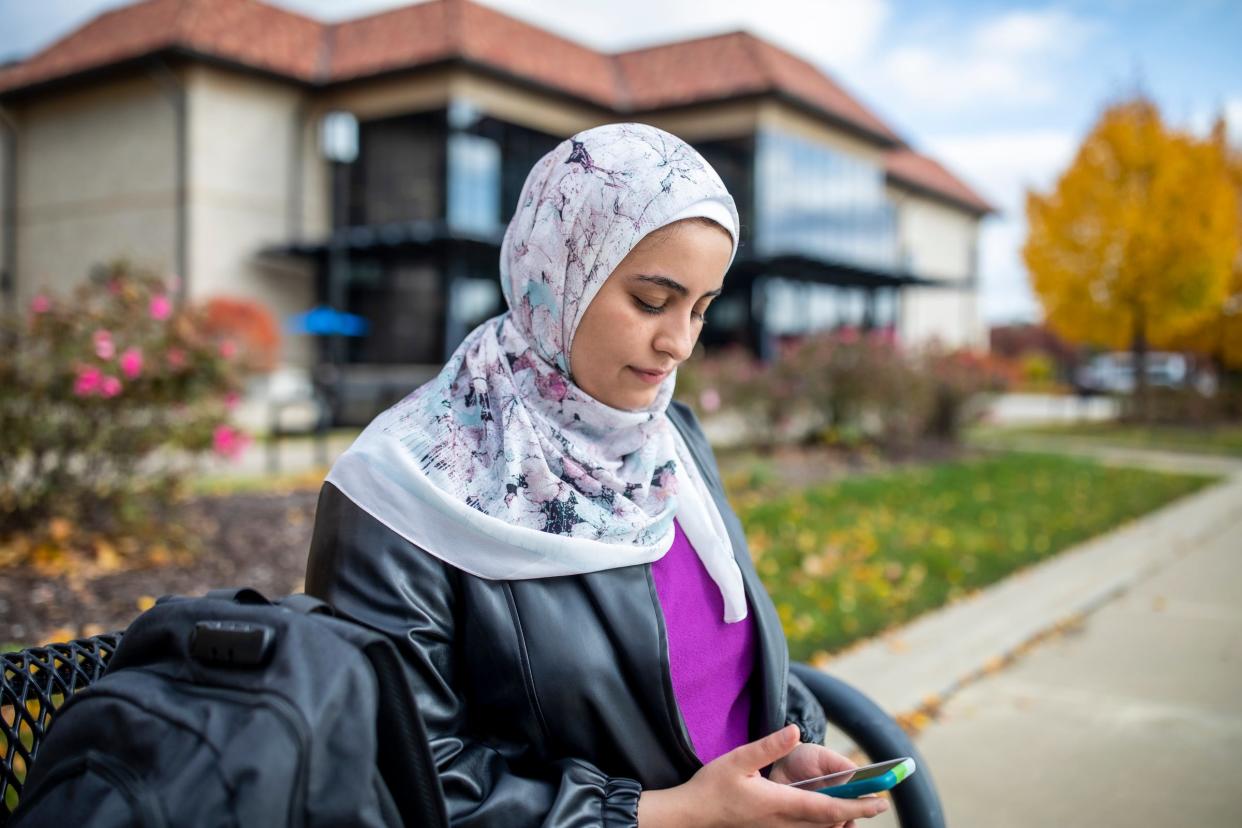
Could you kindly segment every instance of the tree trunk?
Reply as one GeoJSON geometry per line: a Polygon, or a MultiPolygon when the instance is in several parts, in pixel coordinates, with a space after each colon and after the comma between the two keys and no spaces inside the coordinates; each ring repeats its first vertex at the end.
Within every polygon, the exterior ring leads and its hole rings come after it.
{"type": "Polygon", "coordinates": [[[1135,381],[1135,397],[1137,418],[1143,422],[1148,422],[1151,414],[1147,374],[1146,370],[1148,346],[1146,332],[1144,309],[1140,303],[1135,305],[1133,318],[1132,359],[1135,381]]]}

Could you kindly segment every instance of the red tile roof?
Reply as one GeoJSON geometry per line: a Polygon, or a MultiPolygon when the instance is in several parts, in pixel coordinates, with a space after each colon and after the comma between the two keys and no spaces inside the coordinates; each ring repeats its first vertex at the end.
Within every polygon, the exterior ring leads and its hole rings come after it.
{"type": "Polygon", "coordinates": [[[632,110],[653,109],[761,92],[783,93],[799,99],[832,119],[890,144],[900,143],[900,138],[879,119],[820,70],[803,60],[746,32],[734,32],[619,53],[615,57],[632,110]]]}
{"type": "Polygon", "coordinates": [[[814,66],[744,31],[607,55],[469,0],[434,0],[330,25],[253,0],[145,0],[103,14],[20,64],[0,71],[0,95],[176,46],[310,83],[327,84],[462,57],[619,112],[638,111],[760,92],[781,92],[797,98],[826,115],[892,145],[901,141],[887,126],[814,66]]]}
{"type": "Polygon", "coordinates": [[[895,182],[933,193],[977,213],[984,214],[997,212],[996,208],[988,202],[934,159],[908,148],[903,148],[890,152],[886,157],[886,174],[895,182]]]}
{"type": "Polygon", "coordinates": [[[175,46],[302,80],[314,77],[325,47],[322,23],[254,0],[148,0],[108,11],[22,62],[0,72],[0,94],[117,63],[175,46]]]}
{"type": "Polygon", "coordinates": [[[576,96],[605,107],[617,109],[617,78],[611,57],[469,0],[439,0],[408,6],[327,27],[331,31],[332,55],[330,66],[320,82],[336,82],[422,65],[439,59],[464,58],[576,96]]]}
{"type": "Polygon", "coordinates": [[[232,62],[310,84],[323,85],[454,59],[465,59],[621,113],[638,112],[759,93],[775,93],[793,98],[829,119],[898,150],[890,154],[889,176],[944,196],[972,210],[987,212],[993,209],[935,161],[901,148],[903,141],[885,123],[812,64],[746,32],[734,32],[612,54],[601,53],[470,0],[433,0],[331,25],[255,0],[145,0],[106,12],[22,62],[0,71],[0,95],[175,48],[232,62]]]}

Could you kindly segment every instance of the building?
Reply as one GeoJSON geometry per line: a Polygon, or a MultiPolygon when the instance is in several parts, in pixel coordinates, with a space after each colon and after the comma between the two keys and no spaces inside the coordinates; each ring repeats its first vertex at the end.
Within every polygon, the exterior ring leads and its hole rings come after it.
{"type": "MultiPolygon", "coordinates": [[[[737,200],[743,223],[742,247],[703,337],[709,343],[742,341],[763,354],[779,336],[839,325],[888,328],[909,342],[938,338],[951,345],[986,346],[977,305],[977,236],[992,207],[935,161],[921,154],[811,63],[743,31],[612,54],[598,52],[469,0],[434,0],[332,25],[253,0],[148,0],[107,12],[20,63],[0,69],[1,208],[0,263],[6,302],[21,306],[42,287],[64,288],[98,262],[125,255],[178,275],[185,296],[240,295],[261,300],[282,318],[326,302],[369,318],[371,334],[348,342],[344,357],[350,375],[403,391],[443,360],[471,327],[503,308],[495,273],[498,245],[526,174],[535,160],[571,133],[600,123],[635,119],[664,128],[692,142],[715,165],[737,200]],[[320,147],[324,116],[344,111],[357,120],[357,157],[350,163],[327,161],[320,147]]],[[[306,337],[289,337],[283,359],[307,367],[320,356],[306,337]]]]}

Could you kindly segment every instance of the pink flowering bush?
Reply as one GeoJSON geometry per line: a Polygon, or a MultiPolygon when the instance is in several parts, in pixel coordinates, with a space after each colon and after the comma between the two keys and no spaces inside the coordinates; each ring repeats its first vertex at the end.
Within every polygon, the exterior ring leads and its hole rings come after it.
{"type": "Polygon", "coordinates": [[[800,415],[806,408],[804,379],[797,374],[796,367],[786,359],[764,364],[740,346],[711,354],[698,353],[678,369],[676,396],[694,409],[701,419],[724,413],[738,416],[747,431],[747,441],[766,450],[789,440],[800,415]]]}
{"type": "Polygon", "coordinates": [[[704,418],[723,412],[741,415],[748,426],[749,441],[761,449],[797,440],[813,440],[848,446],[866,443],[901,452],[922,440],[955,441],[962,426],[978,415],[985,394],[1006,388],[1006,377],[990,358],[965,350],[950,351],[934,345],[914,350],[901,347],[890,332],[844,329],[814,335],[786,343],[775,360],[765,364],[739,350],[697,356],[679,370],[677,394],[704,418]]]}
{"type": "Polygon", "coordinates": [[[236,355],[236,347],[212,330],[201,307],[177,307],[166,285],[154,275],[116,264],[98,271],[69,298],[40,293],[20,316],[3,319],[0,338],[0,546],[7,534],[38,534],[41,527],[69,522],[94,536],[112,537],[166,524],[160,519],[176,503],[192,456],[205,452],[236,457],[249,439],[228,423],[248,368],[236,355]]]}

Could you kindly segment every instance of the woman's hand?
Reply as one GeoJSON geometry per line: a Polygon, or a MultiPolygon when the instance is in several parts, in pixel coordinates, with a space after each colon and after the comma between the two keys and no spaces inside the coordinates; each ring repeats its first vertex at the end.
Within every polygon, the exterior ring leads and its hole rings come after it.
{"type": "Polygon", "coordinates": [[[818,769],[798,779],[846,768],[838,765],[843,758],[821,746],[798,744],[798,728],[792,725],[754,742],[742,746],[705,765],[686,783],[670,789],[643,791],[639,799],[638,820],[640,828],[739,826],[752,826],[766,828],[847,825],[851,820],[872,817],[888,809],[887,801],[878,798],[838,799],[814,792],[791,788],[783,783],[788,772],[799,773],[804,767],[818,769]],[[775,763],[772,779],[763,778],[758,771],[775,763]]]}
{"type": "MultiPolygon", "coordinates": [[[[784,784],[788,784],[833,773],[854,769],[857,765],[838,753],[818,744],[800,743],[788,754],[775,762],[769,776],[772,781],[784,784]]],[[[843,824],[844,828],[854,828],[855,824],[852,820],[843,824]]]]}
{"type": "Polygon", "coordinates": [[[833,773],[855,769],[856,765],[845,757],[821,745],[804,743],[799,743],[790,753],[775,762],[769,777],[772,781],[788,784],[833,773]]]}

